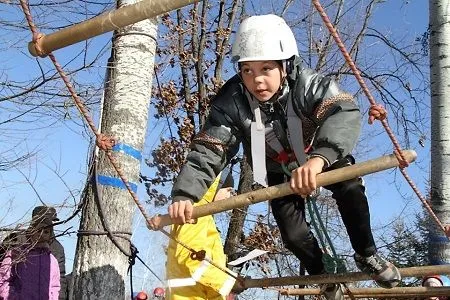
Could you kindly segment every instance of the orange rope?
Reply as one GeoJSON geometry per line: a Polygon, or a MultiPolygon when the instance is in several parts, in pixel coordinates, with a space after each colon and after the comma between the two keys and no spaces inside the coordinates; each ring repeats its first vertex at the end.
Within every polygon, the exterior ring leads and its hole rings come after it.
{"type": "MultiPolygon", "coordinates": [[[[40,46],[39,41],[43,34],[39,33],[34,23],[26,0],[20,0],[20,3],[26,17],[28,24],[33,35],[32,41],[39,56],[43,57],[47,55],[52,61],[61,78],[62,78],[76,105],[88,124],[91,130],[96,135],[96,144],[101,150],[105,151],[106,156],[108,157],[112,165],[123,182],[146,221],[147,225],[151,228],[155,228],[155,226],[141,204],[137,196],[133,191],[127,179],[119,165],[117,163],[111,152],[112,148],[115,144],[116,140],[101,133],[99,133],[83,102],[78,95],[70,82],[68,77],[52,53],[45,53],[40,46]]],[[[223,272],[234,278],[239,282],[241,286],[244,286],[244,279],[225,268],[224,268],[214,262],[206,256],[206,252],[202,250],[197,251],[177,239],[162,228],[158,229],[168,237],[184,247],[192,253],[191,258],[193,259],[206,261],[223,272]]]]}
{"type": "Polygon", "coordinates": [[[385,129],[395,148],[394,152],[399,162],[399,167],[402,174],[422,203],[430,215],[445,234],[448,237],[450,237],[450,226],[442,224],[433,211],[428,202],[419,190],[406,172],[405,167],[409,166],[401,152],[401,148],[394,134],[390,128],[386,119],[386,112],[375,100],[371,94],[360,73],[341,40],[339,35],[321,5],[319,0],[311,0],[320,15],[324,23],[333,37],[337,45],[341,51],[346,61],[371,104],[369,121],[370,125],[376,119],[380,121],[385,129]]]}
{"type": "Polygon", "coordinates": [[[39,41],[43,34],[39,33],[34,23],[26,0],[20,0],[20,3],[33,36],[32,40],[39,56],[43,56],[48,55],[65,84],[73,99],[77,107],[85,119],[91,130],[96,135],[96,144],[100,149],[104,150],[112,165],[123,182],[146,221],[149,226],[151,225],[150,218],[141,204],[137,196],[133,191],[129,183],[122,170],[113,156],[111,152],[112,148],[116,142],[115,138],[108,137],[98,131],[85,105],[78,95],[70,82],[68,77],[52,53],[44,53],[39,43],[39,41]]]}

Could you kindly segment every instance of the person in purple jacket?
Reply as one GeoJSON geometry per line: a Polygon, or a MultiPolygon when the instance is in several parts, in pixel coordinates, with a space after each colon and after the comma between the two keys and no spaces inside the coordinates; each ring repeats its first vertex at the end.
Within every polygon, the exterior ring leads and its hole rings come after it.
{"type": "Polygon", "coordinates": [[[31,300],[58,300],[60,288],[60,273],[57,259],[54,256],[49,249],[49,244],[51,237],[51,223],[44,220],[32,223],[25,233],[26,241],[22,247],[11,250],[7,252],[0,266],[0,300],[20,300],[24,299],[31,300]]]}

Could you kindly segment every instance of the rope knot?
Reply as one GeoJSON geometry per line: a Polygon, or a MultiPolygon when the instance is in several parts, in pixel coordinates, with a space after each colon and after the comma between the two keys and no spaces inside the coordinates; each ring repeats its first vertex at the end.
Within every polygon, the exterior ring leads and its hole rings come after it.
{"type": "Polygon", "coordinates": [[[394,154],[396,157],[399,163],[399,167],[402,169],[403,169],[409,166],[409,163],[405,160],[403,156],[399,150],[394,150],[394,154]]]}
{"type": "Polygon", "coordinates": [[[107,136],[101,133],[97,135],[96,141],[96,145],[102,150],[107,151],[111,151],[113,147],[116,143],[116,141],[114,138],[110,137],[107,136]]]}
{"type": "Polygon", "coordinates": [[[201,261],[205,259],[206,255],[206,251],[204,250],[200,250],[198,251],[192,252],[190,255],[191,259],[201,261]]]}
{"type": "Polygon", "coordinates": [[[46,57],[47,55],[47,53],[43,50],[42,43],[42,38],[46,35],[40,32],[34,31],[33,30],[32,42],[34,46],[36,54],[40,57],[46,57]]]}
{"type": "Polygon", "coordinates": [[[447,238],[450,238],[450,225],[445,225],[444,228],[445,236],[446,234],[447,238]]]}
{"type": "Polygon", "coordinates": [[[373,106],[372,104],[369,110],[369,117],[368,122],[369,124],[373,124],[374,120],[376,120],[383,121],[387,116],[387,112],[385,108],[382,105],[378,104],[374,104],[373,106]]]}
{"type": "Polygon", "coordinates": [[[137,248],[132,244],[130,244],[130,255],[128,259],[129,265],[132,266],[136,263],[135,262],[138,252],[139,252],[137,248]]]}

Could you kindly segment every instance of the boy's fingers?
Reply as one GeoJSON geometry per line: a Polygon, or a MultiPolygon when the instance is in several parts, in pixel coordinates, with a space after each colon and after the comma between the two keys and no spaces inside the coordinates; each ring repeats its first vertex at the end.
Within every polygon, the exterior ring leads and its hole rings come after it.
{"type": "Polygon", "coordinates": [[[179,221],[181,221],[182,224],[184,224],[186,220],[185,215],[185,201],[179,201],[178,203],[177,216],[176,216],[179,221]]]}
{"type": "Polygon", "coordinates": [[[189,201],[184,202],[186,203],[184,213],[184,217],[185,215],[186,220],[190,220],[192,217],[193,211],[193,207],[191,202],[189,201]]]}
{"type": "Polygon", "coordinates": [[[176,213],[174,213],[178,210],[177,209],[176,207],[177,203],[174,203],[170,204],[168,208],[168,212],[171,218],[176,218],[176,213]]]}

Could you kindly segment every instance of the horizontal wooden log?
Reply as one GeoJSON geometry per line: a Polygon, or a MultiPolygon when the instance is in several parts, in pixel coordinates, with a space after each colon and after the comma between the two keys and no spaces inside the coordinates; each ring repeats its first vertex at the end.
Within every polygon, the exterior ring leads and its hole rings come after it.
{"type": "MultiPolygon", "coordinates": [[[[346,292],[345,291],[345,295],[351,295],[355,298],[367,298],[365,297],[374,298],[406,298],[427,297],[450,296],[450,287],[400,287],[398,288],[385,289],[383,288],[350,288],[350,293],[346,292]]],[[[320,295],[320,289],[285,289],[279,291],[283,295],[299,295],[303,296],[308,295],[320,295]]]]}
{"type": "Polygon", "coordinates": [[[39,45],[43,54],[38,53],[33,42],[28,43],[29,52],[34,56],[39,56],[44,57],[53,51],[88,39],[138,22],[146,19],[153,18],[157,16],[180,8],[200,1],[198,0],[143,0],[143,1],[104,13],[98,16],[44,36],[39,39],[39,45]]]}
{"type": "MultiPolygon", "coordinates": [[[[282,197],[293,193],[289,182],[285,183],[246,193],[229,198],[225,200],[210,203],[200,206],[195,207],[193,213],[193,219],[222,212],[282,197]]],[[[318,174],[317,177],[317,186],[320,187],[381,171],[398,166],[399,164],[396,156],[392,154],[352,165],[350,166],[318,174]]],[[[158,215],[152,218],[148,227],[154,230],[174,223],[168,214],[164,215],[158,215]]],[[[412,150],[403,150],[403,155],[408,162],[413,162],[416,158],[416,152],[412,150]]]]}
{"type": "MultiPolygon", "coordinates": [[[[351,273],[333,274],[312,275],[306,276],[298,276],[278,277],[255,279],[244,279],[245,288],[257,288],[279,286],[302,285],[322,284],[329,283],[341,283],[350,282],[371,280],[370,276],[361,272],[349,272],[351,273]]],[[[403,268],[399,269],[403,278],[410,277],[420,277],[439,274],[450,274],[450,265],[441,265],[437,266],[427,266],[403,268]]]]}

